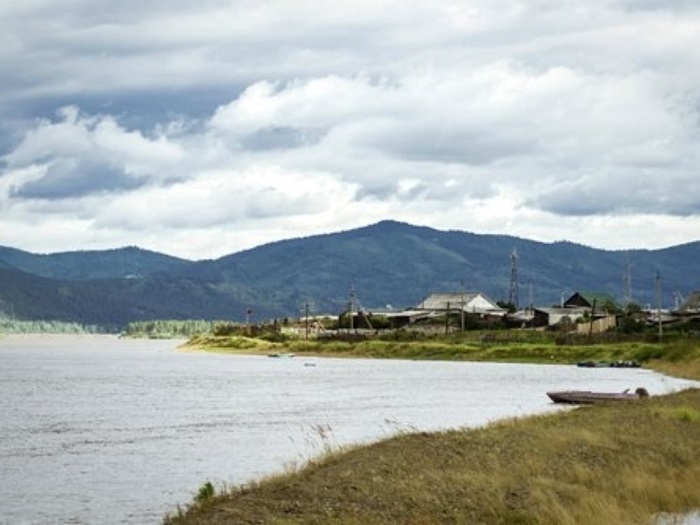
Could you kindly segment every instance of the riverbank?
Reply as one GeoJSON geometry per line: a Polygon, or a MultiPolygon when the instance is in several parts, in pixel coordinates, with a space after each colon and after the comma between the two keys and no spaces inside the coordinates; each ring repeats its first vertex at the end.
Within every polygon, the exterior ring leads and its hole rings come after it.
{"type": "Polygon", "coordinates": [[[700,339],[676,339],[663,343],[640,340],[591,344],[585,341],[573,341],[566,344],[559,344],[550,336],[539,334],[525,334],[516,338],[500,339],[497,333],[484,333],[438,337],[415,340],[372,339],[348,340],[317,340],[293,339],[280,342],[240,336],[220,336],[206,335],[195,337],[180,348],[184,351],[203,351],[226,353],[268,355],[275,354],[293,354],[300,357],[311,356],[431,360],[476,361],[547,364],[574,364],[586,361],[616,362],[620,361],[635,362],[668,375],[690,379],[700,380],[700,339]]]}
{"type": "Polygon", "coordinates": [[[377,444],[329,454],[312,462],[302,470],[254,482],[218,496],[200,490],[199,502],[181,515],[166,520],[166,524],[377,524],[420,523],[425,525],[451,523],[631,524],[648,523],[656,512],[683,512],[700,506],[700,390],[690,390],[677,394],[652,398],[640,403],[587,407],[552,416],[540,416],[502,422],[477,430],[402,435],[377,444]]]}
{"type": "MultiPolygon", "coordinates": [[[[401,435],[377,444],[330,452],[297,471],[285,473],[216,494],[217,488],[204,485],[191,507],[164,521],[168,524],[349,524],[538,523],[547,524],[648,523],[659,512],[683,512],[700,507],[700,388],[679,393],[636,402],[579,408],[553,416],[539,416],[501,422],[481,429],[401,435]]],[[[661,345],[654,343],[627,343],[596,348],[564,347],[526,343],[511,345],[486,344],[446,351],[446,342],[419,347],[404,346],[403,354],[391,357],[434,358],[457,352],[462,359],[540,362],[575,362],[581,360],[637,359],[647,366],[675,375],[699,379],[700,361],[698,343],[690,341],[661,345]],[[551,359],[546,352],[558,351],[551,359]]],[[[353,344],[345,347],[310,349],[316,355],[358,355],[375,357],[394,346],[353,344]]],[[[285,346],[289,352],[301,353],[298,347],[285,346]]],[[[253,351],[266,353],[271,347],[262,346],[253,351]]],[[[227,351],[248,352],[252,349],[234,348],[227,351]]],[[[238,340],[237,347],[249,344],[238,340]]]]}

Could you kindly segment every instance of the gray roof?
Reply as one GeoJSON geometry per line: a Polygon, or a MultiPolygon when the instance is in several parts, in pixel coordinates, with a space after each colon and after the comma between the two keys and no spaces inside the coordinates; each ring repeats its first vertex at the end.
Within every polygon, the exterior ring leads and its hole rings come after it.
{"type": "Polygon", "coordinates": [[[415,308],[426,310],[455,311],[462,309],[467,312],[484,313],[491,313],[502,314],[507,312],[498,306],[495,301],[484,294],[479,292],[449,292],[447,293],[435,293],[426,298],[418,305],[415,308]]]}
{"type": "Polygon", "coordinates": [[[448,303],[451,309],[458,309],[463,304],[465,305],[479,295],[474,292],[458,292],[456,293],[435,293],[424,299],[417,307],[421,309],[438,310],[446,310],[448,307],[448,303]]]}

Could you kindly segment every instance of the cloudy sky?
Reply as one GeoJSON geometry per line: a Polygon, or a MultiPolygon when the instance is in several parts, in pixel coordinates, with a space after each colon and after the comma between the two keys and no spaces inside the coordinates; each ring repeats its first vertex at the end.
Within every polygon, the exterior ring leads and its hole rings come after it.
{"type": "Polygon", "coordinates": [[[26,0],[0,3],[0,244],[36,252],[100,249],[133,245],[191,259],[213,258],[280,239],[345,230],[388,219],[437,228],[513,235],[546,242],[568,240],[607,249],[654,248],[700,240],[700,1],[687,0],[433,0],[429,2],[274,0],[263,2],[248,0],[26,0]]]}

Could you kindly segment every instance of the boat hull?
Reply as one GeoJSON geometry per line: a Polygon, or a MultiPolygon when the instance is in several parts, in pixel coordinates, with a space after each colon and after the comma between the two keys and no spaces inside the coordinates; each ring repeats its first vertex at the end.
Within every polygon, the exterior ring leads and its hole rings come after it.
{"type": "Polygon", "coordinates": [[[626,391],[617,393],[613,392],[600,392],[573,390],[565,391],[547,392],[547,396],[555,403],[575,404],[591,404],[607,402],[630,401],[635,401],[649,396],[644,388],[639,388],[633,392],[626,391]]]}
{"type": "Polygon", "coordinates": [[[590,360],[577,363],[577,367],[590,368],[607,368],[611,367],[616,368],[638,368],[642,365],[636,361],[622,360],[614,361],[610,362],[606,361],[593,361],[590,360]]]}

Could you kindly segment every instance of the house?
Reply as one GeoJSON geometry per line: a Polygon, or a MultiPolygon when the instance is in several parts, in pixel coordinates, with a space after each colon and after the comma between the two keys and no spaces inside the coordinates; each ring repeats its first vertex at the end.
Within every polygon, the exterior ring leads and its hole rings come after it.
{"type": "Polygon", "coordinates": [[[428,318],[436,316],[434,312],[416,309],[406,309],[408,310],[386,312],[384,315],[388,320],[392,329],[397,329],[412,325],[428,318]]]}
{"type": "Polygon", "coordinates": [[[507,311],[501,307],[494,301],[485,294],[480,292],[457,292],[455,293],[436,293],[432,294],[426,298],[418,305],[413,309],[418,310],[437,312],[462,312],[470,314],[477,314],[481,316],[502,317],[506,315],[507,311]]]}
{"type": "Polygon", "coordinates": [[[611,295],[605,293],[595,292],[576,292],[562,304],[562,308],[587,308],[593,310],[597,313],[617,311],[622,308],[611,295]]]}
{"type": "Polygon", "coordinates": [[[533,308],[525,308],[527,309],[522,309],[515,312],[509,313],[504,318],[508,327],[513,328],[529,328],[534,327],[534,318],[535,316],[533,308]]]}
{"type": "Polygon", "coordinates": [[[586,307],[571,307],[559,308],[553,307],[549,308],[543,307],[535,307],[534,312],[533,326],[538,327],[551,327],[563,324],[573,326],[579,320],[584,318],[590,312],[590,308],[586,307]]]}

